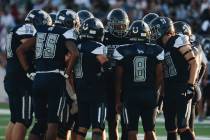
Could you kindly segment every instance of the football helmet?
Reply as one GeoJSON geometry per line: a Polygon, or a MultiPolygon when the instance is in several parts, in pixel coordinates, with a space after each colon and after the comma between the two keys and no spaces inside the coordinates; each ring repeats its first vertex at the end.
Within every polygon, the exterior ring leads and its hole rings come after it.
{"type": "Polygon", "coordinates": [[[130,27],[128,32],[129,40],[132,41],[149,42],[150,40],[151,32],[148,24],[142,20],[137,20],[133,22],[130,27]]]}
{"type": "Polygon", "coordinates": [[[128,16],[126,12],[122,9],[116,8],[118,9],[114,9],[109,12],[107,18],[107,28],[109,32],[113,35],[118,37],[122,37],[126,35],[128,31],[129,25],[129,21],[130,23],[128,16]]]}
{"type": "Polygon", "coordinates": [[[79,28],[80,24],[79,18],[77,14],[72,10],[68,9],[64,9],[64,10],[59,11],[56,16],[55,24],[58,25],[65,26],[63,27],[70,28],[79,28]]]}
{"type": "Polygon", "coordinates": [[[170,33],[175,33],[175,31],[173,23],[171,19],[167,17],[158,17],[154,19],[153,19],[150,24],[151,34],[151,39],[155,41],[163,37],[165,34],[170,33]]]}
{"type": "Polygon", "coordinates": [[[150,13],[146,14],[143,18],[143,21],[147,23],[149,25],[152,20],[158,17],[159,17],[159,15],[155,13],[150,13]]]}
{"type": "Polygon", "coordinates": [[[192,35],[192,31],[190,25],[185,22],[181,21],[178,21],[174,22],[174,25],[176,34],[180,34],[179,33],[190,36],[192,35]]]}
{"type": "Polygon", "coordinates": [[[56,13],[51,13],[49,14],[52,20],[52,24],[54,24],[56,19],[56,13]]]}
{"type": "Polygon", "coordinates": [[[25,19],[25,23],[30,23],[34,25],[34,26],[45,25],[52,25],[52,20],[49,14],[42,10],[38,10],[35,9],[31,10],[28,14],[25,19]]]}
{"type": "Polygon", "coordinates": [[[89,19],[85,20],[83,24],[81,25],[80,29],[80,33],[79,38],[82,40],[90,40],[102,42],[104,37],[104,27],[102,22],[97,18],[87,18],[89,19]]]}
{"type": "Polygon", "coordinates": [[[86,19],[90,18],[94,18],[93,14],[90,12],[86,10],[81,10],[77,12],[78,17],[79,15],[80,23],[82,24],[86,19]]]}

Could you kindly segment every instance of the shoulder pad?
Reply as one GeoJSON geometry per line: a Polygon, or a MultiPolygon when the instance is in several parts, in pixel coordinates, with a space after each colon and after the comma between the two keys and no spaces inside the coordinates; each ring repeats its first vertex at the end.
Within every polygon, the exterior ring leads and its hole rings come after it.
{"type": "Polygon", "coordinates": [[[25,24],[21,26],[17,29],[16,34],[21,35],[33,35],[34,36],[36,32],[36,30],[34,26],[30,24],[25,24]]]}
{"type": "Polygon", "coordinates": [[[175,41],[174,43],[174,47],[177,48],[179,48],[186,45],[190,45],[191,44],[189,40],[189,37],[186,35],[180,35],[182,34],[178,35],[178,36],[175,41]]]}
{"type": "Polygon", "coordinates": [[[72,29],[65,31],[63,34],[63,35],[66,39],[70,39],[77,40],[78,34],[77,36],[77,32],[73,29],[72,29]]]}
{"type": "Polygon", "coordinates": [[[102,43],[96,42],[98,46],[90,53],[98,55],[103,55],[105,51],[106,48],[102,43]]]}

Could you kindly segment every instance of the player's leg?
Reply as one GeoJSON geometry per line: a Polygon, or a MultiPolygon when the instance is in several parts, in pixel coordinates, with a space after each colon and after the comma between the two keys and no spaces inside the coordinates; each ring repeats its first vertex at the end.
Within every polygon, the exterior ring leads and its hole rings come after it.
{"type": "Polygon", "coordinates": [[[78,109],[79,107],[78,114],[78,127],[79,125],[77,132],[77,138],[75,139],[80,140],[85,140],[86,135],[89,128],[91,124],[90,115],[90,104],[88,102],[84,101],[82,101],[78,100],[78,109]]]}
{"type": "Polygon", "coordinates": [[[127,101],[129,102],[124,102],[124,104],[122,108],[122,118],[121,118],[123,122],[123,124],[126,128],[127,132],[128,130],[127,135],[128,137],[125,139],[132,140],[137,140],[138,129],[138,125],[140,114],[141,106],[140,108],[139,104],[131,102],[127,101]]]}
{"type": "Polygon", "coordinates": [[[21,86],[17,89],[18,97],[16,103],[16,122],[13,128],[12,135],[12,139],[15,140],[24,140],[26,133],[27,129],[28,129],[32,122],[32,106],[31,91],[31,87],[29,87],[27,86],[32,86],[27,84],[26,83],[25,87],[21,87],[21,86]],[[28,87],[28,89],[26,88],[28,87]]]}
{"type": "Polygon", "coordinates": [[[189,120],[191,112],[191,108],[192,100],[188,100],[184,95],[180,94],[179,93],[178,98],[179,103],[177,105],[177,120],[178,128],[178,132],[180,136],[181,140],[195,140],[195,138],[193,134],[190,130],[189,125],[189,120]]]}
{"type": "Polygon", "coordinates": [[[176,106],[175,97],[170,97],[166,96],[164,97],[163,110],[165,121],[165,126],[167,133],[167,140],[177,140],[177,132],[176,117],[176,106]]]}
{"type": "Polygon", "coordinates": [[[105,127],[106,111],[107,110],[106,106],[104,102],[100,102],[96,101],[97,102],[92,102],[91,107],[90,115],[92,127],[92,140],[102,140],[103,132],[105,127]]]}
{"type": "Polygon", "coordinates": [[[119,139],[118,128],[118,120],[117,113],[115,109],[115,101],[114,94],[108,93],[107,106],[107,116],[108,128],[108,132],[109,140],[117,140],[119,139]]]}
{"type": "Polygon", "coordinates": [[[11,97],[11,95],[9,95],[9,103],[10,113],[11,115],[10,120],[7,126],[5,133],[5,139],[8,140],[12,140],[12,134],[11,136],[14,127],[15,121],[15,112],[14,108],[15,104],[13,102],[14,97],[11,97]]]}
{"type": "Polygon", "coordinates": [[[52,75],[48,75],[52,78],[49,83],[48,88],[48,122],[46,136],[46,140],[56,140],[56,138],[58,131],[58,126],[60,121],[59,117],[63,110],[65,106],[66,102],[66,101],[63,97],[65,90],[65,79],[61,76],[57,74],[50,74],[52,75]]]}
{"type": "Polygon", "coordinates": [[[143,111],[142,112],[141,114],[142,122],[145,134],[144,140],[155,140],[157,139],[155,131],[155,125],[156,121],[157,109],[155,108],[150,108],[152,109],[147,109],[143,111]]]}
{"type": "Polygon", "coordinates": [[[17,97],[16,96],[17,93],[16,92],[15,87],[17,86],[12,85],[5,80],[4,82],[4,86],[8,96],[9,102],[10,116],[10,120],[7,126],[5,133],[5,139],[8,140],[12,140],[12,132],[15,122],[15,115],[16,117],[15,113],[16,115],[15,105],[16,101],[15,103],[17,97]]]}
{"type": "Polygon", "coordinates": [[[46,135],[47,125],[47,95],[45,91],[42,91],[41,87],[40,87],[39,83],[41,83],[38,76],[36,76],[36,79],[34,81],[34,85],[32,91],[32,98],[34,110],[35,116],[35,122],[29,135],[29,140],[44,140],[46,135]]]}

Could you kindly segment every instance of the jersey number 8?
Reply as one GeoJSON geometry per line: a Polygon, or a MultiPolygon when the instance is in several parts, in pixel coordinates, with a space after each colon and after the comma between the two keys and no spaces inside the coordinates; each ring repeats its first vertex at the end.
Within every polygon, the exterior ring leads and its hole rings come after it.
{"type": "Polygon", "coordinates": [[[146,81],[146,59],[148,58],[141,56],[137,56],[133,59],[134,71],[134,82],[142,82],[146,81]]]}

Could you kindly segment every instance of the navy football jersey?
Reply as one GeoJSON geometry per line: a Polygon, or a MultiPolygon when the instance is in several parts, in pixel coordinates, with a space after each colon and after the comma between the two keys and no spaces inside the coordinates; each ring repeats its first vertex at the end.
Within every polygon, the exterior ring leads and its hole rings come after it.
{"type": "Polygon", "coordinates": [[[35,54],[36,62],[35,60],[36,67],[36,71],[49,71],[58,69],[60,70],[64,70],[65,66],[65,55],[68,51],[65,45],[66,40],[69,40],[76,41],[77,37],[77,34],[75,30],[74,29],[70,29],[60,26],[40,26],[37,28],[36,39],[36,49],[35,54]]]}
{"type": "Polygon", "coordinates": [[[114,57],[118,60],[117,65],[118,65],[122,66],[124,71],[123,72],[123,91],[139,91],[139,90],[144,88],[155,89],[156,69],[157,64],[161,63],[164,59],[164,51],[161,47],[154,44],[144,43],[146,44],[142,44],[134,43],[136,44],[127,45],[123,45],[115,49],[114,53],[114,57]]]}
{"type": "Polygon", "coordinates": [[[79,96],[86,97],[89,99],[89,97],[93,98],[99,96],[96,96],[102,94],[103,90],[101,89],[103,85],[101,80],[102,68],[101,64],[100,63],[97,59],[96,56],[99,55],[103,55],[104,53],[105,46],[103,44],[93,41],[81,41],[81,43],[77,45],[80,53],[80,56],[75,65],[74,70],[76,85],[77,88],[81,91],[81,90],[85,90],[85,92],[78,92],[81,93],[79,96]],[[82,96],[84,95],[80,95],[84,93],[86,95],[82,96]]]}
{"type": "Polygon", "coordinates": [[[103,43],[106,47],[105,51],[108,57],[109,57],[111,62],[112,62],[112,66],[114,67],[116,63],[115,62],[114,58],[113,60],[113,55],[115,48],[119,47],[121,45],[130,44],[129,38],[125,37],[127,36],[120,38],[119,38],[113,35],[109,32],[105,32],[105,34],[104,38],[103,43]]]}
{"type": "MultiPolygon", "coordinates": [[[[21,40],[24,39],[33,37],[35,35],[36,31],[35,27],[31,24],[25,24],[16,27],[9,32],[7,39],[7,48],[6,46],[7,54],[7,60],[6,75],[5,79],[25,79],[26,77],[25,73],[23,69],[20,64],[16,54],[16,49],[22,44],[21,40]]],[[[27,53],[27,55],[26,53],[28,62],[30,62],[30,66],[32,66],[33,53],[31,52],[27,53]]]]}
{"type": "Polygon", "coordinates": [[[165,78],[166,81],[164,82],[170,84],[170,83],[175,84],[185,84],[189,78],[189,65],[187,61],[186,61],[184,57],[179,50],[180,48],[181,47],[185,45],[191,45],[191,43],[189,41],[189,37],[185,35],[180,35],[182,34],[171,37],[164,48],[165,52],[164,66],[165,78]]]}

